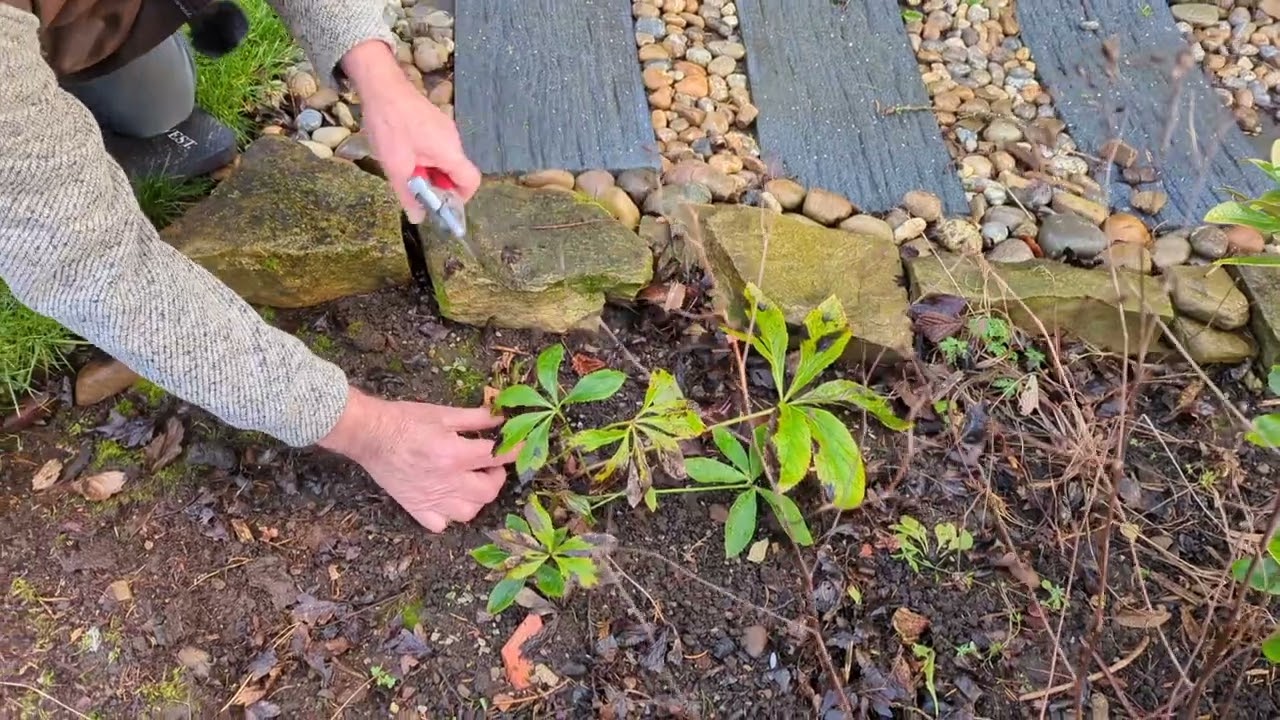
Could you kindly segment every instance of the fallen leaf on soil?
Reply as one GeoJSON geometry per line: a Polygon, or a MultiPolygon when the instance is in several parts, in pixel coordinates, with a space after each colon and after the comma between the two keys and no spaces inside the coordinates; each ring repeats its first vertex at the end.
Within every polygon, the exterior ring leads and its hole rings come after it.
{"type": "Polygon", "coordinates": [[[210,672],[210,667],[211,657],[206,651],[190,646],[186,646],[177,653],[177,657],[180,663],[197,677],[201,679],[207,679],[210,672]]]}
{"type": "Polygon", "coordinates": [[[1019,402],[1019,409],[1022,415],[1029,415],[1038,408],[1040,400],[1039,384],[1036,375],[1032,374],[1027,376],[1020,393],[1019,402]]]}
{"type": "Polygon", "coordinates": [[[766,559],[769,546],[769,540],[761,540],[752,544],[747,554],[747,559],[751,562],[758,564],[762,563],[766,559]]]}
{"type": "Polygon", "coordinates": [[[155,430],[153,418],[143,417],[131,419],[125,417],[113,408],[109,412],[108,421],[104,424],[95,428],[93,431],[106,439],[118,441],[127,448],[136,448],[142,446],[150,441],[155,430]]]}
{"type": "Polygon", "coordinates": [[[556,686],[560,683],[560,679],[549,667],[540,663],[535,666],[532,677],[533,680],[544,687],[551,688],[556,686]]]}
{"type": "Polygon", "coordinates": [[[55,458],[48,461],[36,472],[32,479],[32,487],[33,491],[41,491],[47,489],[56,483],[63,468],[63,463],[59,460],[55,458]]]}
{"type": "Polygon", "coordinates": [[[248,706],[245,710],[245,720],[266,720],[280,716],[282,712],[281,708],[273,703],[264,700],[260,700],[248,706]]]}
{"type": "Polygon", "coordinates": [[[1114,618],[1114,622],[1123,627],[1137,629],[1149,629],[1159,627],[1164,624],[1170,619],[1171,615],[1165,607],[1161,606],[1149,611],[1141,609],[1120,612],[1114,618]]]}
{"type": "Polygon", "coordinates": [[[276,668],[278,660],[274,647],[269,647],[258,655],[250,664],[246,671],[249,673],[249,681],[255,681],[267,676],[276,668]]]}
{"type": "Polygon", "coordinates": [[[105,501],[120,491],[125,483],[126,477],[125,473],[120,471],[109,471],[96,474],[73,483],[72,487],[90,501],[98,502],[105,501]]]}
{"type": "Polygon", "coordinates": [[[251,530],[245,521],[239,518],[232,518],[230,522],[234,532],[238,539],[243,543],[250,544],[254,542],[254,538],[251,530]]]}
{"type": "Polygon", "coordinates": [[[508,713],[516,704],[519,699],[507,694],[496,694],[491,700],[495,708],[502,713],[508,713]]]}
{"type": "Polygon", "coordinates": [[[928,618],[906,607],[900,607],[893,614],[892,623],[895,630],[905,645],[915,645],[928,627],[930,622],[928,618]]]}
{"type": "Polygon", "coordinates": [[[1040,579],[1037,572],[1031,567],[1022,561],[1015,553],[1008,552],[995,561],[996,567],[1007,571],[1017,580],[1034,592],[1039,589],[1040,579]]]}
{"type": "Polygon", "coordinates": [[[908,308],[908,316],[912,320],[913,330],[935,344],[958,333],[965,326],[961,318],[966,306],[965,299],[952,295],[934,295],[917,301],[908,308]]]}
{"type": "Polygon", "coordinates": [[[339,608],[338,604],[330,601],[320,600],[304,593],[298,596],[298,604],[291,612],[293,619],[297,622],[313,625],[325,623],[334,616],[339,608]]]}
{"type": "Polygon", "coordinates": [[[51,415],[58,403],[58,398],[48,393],[41,392],[25,399],[19,404],[15,412],[6,416],[0,424],[0,432],[9,433],[14,433],[28,428],[51,415]]]}
{"type": "Polygon", "coordinates": [[[171,416],[166,420],[164,432],[156,436],[147,446],[144,452],[150,471],[154,472],[165,467],[173,462],[182,452],[182,443],[185,433],[184,427],[179,419],[171,416]]]}
{"type": "Polygon", "coordinates": [[[133,596],[129,582],[125,580],[117,580],[108,585],[106,591],[107,595],[117,602],[123,603],[132,600],[133,596]]]}
{"type": "Polygon", "coordinates": [[[523,645],[542,630],[543,622],[539,615],[530,613],[522,622],[512,634],[501,650],[502,657],[508,680],[516,690],[527,690],[531,685],[531,677],[533,670],[533,665],[523,654],[523,645]]]}
{"type": "Polygon", "coordinates": [[[891,671],[891,675],[896,682],[901,686],[913,691],[916,689],[914,674],[912,670],[911,665],[904,653],[900,650],[894,661],[891,671]]]}
{"type": "Polygon", "coordinates": [[[579,353],[575,353],[572,357],[572,366],[575,373],[581,377],[597,370],[602,369],[607,365],[604,362],[592,356],[579,353]]]}

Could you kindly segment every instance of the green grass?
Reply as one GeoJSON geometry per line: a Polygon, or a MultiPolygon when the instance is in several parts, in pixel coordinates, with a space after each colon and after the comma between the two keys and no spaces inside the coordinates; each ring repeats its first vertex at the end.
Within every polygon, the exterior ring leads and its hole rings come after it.
{"type": "Polygon", "coordinates": [[[212,189],[214,184],[212,180],[206,177],[178,180],[156,176],[144,178],[134,183],[133,188],[142,211],[157,229],[162,229],[182,215],[189,207],[207,195],[212,189]]]}
{"type": "Polygon", "coordinates": [[[267,102],[285,71],[301,58],[301,53],[284,24],[265,0],[241,0],[240,5],[248,18],[250,30],[242,44],[232,53],[217,59],[197,55],[197,104],[234,131],[242,145],[249,140],[253,129],[252,115],[255,109],[267,102]]]}
{"type": "Polygon", "coordinates": [[[16,405],[32,388],[32,383],[44,372],[67,366],[68,356],[80,343],[73,334],[58,323],[27,308],[15,299],[4,282],[0,281],[0,340],[0,407],[16,405]]]}

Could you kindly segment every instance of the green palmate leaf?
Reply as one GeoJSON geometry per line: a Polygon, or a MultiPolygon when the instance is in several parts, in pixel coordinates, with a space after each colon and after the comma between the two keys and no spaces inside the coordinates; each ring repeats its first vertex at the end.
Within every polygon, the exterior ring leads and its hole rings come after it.
{"type": "Polygon", "coordinates": [[[779,475],[778,484],[779,490],[786,492],[800,482],[808,472],[812,456],[812,440],[809,425],[803,413],[798,409],[789,405],[780,405],[777,429],[772,439],[779,464],[779,475]]]}
{"type": "Polygon", "coordinates": [[[530,536],[534,535],[527,521],[523,518],[512,513],[508,513],[505,518],[505,527],[510,530],[530,536]]]}
{"type": "Polygon", "coordinates": [[[591,373],[581,378],[571,390],[564,400],[564,404],[594,402],[609,398],[617,392],[625,382],[627,376],[620,371],[603,369],[591,373]]]}
{"type": "Polygon", "coordinates": [[[595,546],[580,536],[566,539],[557,549],[557,554],[564,556],[574,556],[583,557],[588,556],[595,546]]]}
{"type": "Polygon", "coordinates": [[[507,573],[506,577],[512,579],[524,579],[529,577],[536,573],[541,566],[544,565],[548,557],[545,553],[536,553],[534,554],[526,555],[526,559],[507,573]]]}
{"type": "Polygon", "coordinates": [[[516,579],[508,577],[498,582],[490,592],[486,610],[491,615],[498,615],[512,604],[520,590],[524,585],[524,579],[516,579]]]}
{"type": "Polygon", "coordinates": [[[524,517],[528,523],[534,536],[547,548],[553,548],[555,544],[555,528],[550,514],[546,511],[537,495],[533,494],[529,496],[524,509],[524,517]]]}
{"type": "Polygon", "coordinates": [[[567,507],[574,512],[587,519],[588,522],[594,523],[591,503],[591,499],[587,496],[574,493],[565,493],[564,498],[564,502],[567,507]]]}
{"type": "Polygon", "coordinates": [[[685,470],[689,478],[700,484],[735,484],[747,481],[747,477],[739,469],[712,459],[700,457],[685,458],[685,470]]]}
{"type": "Polygon", "coordinates": [[[1214,264],[1220,266],[1230,265],[1241,266],[1260,266],[1269,267],[1280,266],[1280,255],[1247,255],[1227,257],[1214,261],[1214,264]]]}
{"type": "Polygon", "coordinates": [[[533,388],[527,385],[513,385],[501,390],[494,402],[496,408],[523,407],[539,407],[551,408],[555,406],[533,388]]]}
{"type": "Polygon", "coordinates": [[[860,408],[871,414],[886,427],[895,431],[903,431],[910,428],[910,423],[898,417],[893,411],[887,399],[864,385],[848,380],[839,379],[826,382],[793,400],[794,404],[805,405],[840,404],[860,408]]]}
{"type": "Polygon", "coordinates": [[[749,489],[739,494],[729,511],[725,527],[725,549],[726,557],[732,558],[740,554],[746,547],[754,536],[757,520],[757,493],[755,489],[749,489]]]}
{"type": "Polygon", "coordinates": [[[813,540],[810,531],[798,507],[791,498],[768,489],[761,488],[760,492],[772,509],[774,514],[792,539],[801,546],[812,546],[813,540]]]}
{"type": "Polygon", "coordinates": [[[654,369],[651,373],[642,407],[641,414],[651,411],[659,412],[674,405],[684,405],[685,399],[674,376],[666,370],[660,369],[654,369]]]}
{"type": "Polygon", "coordinates": [[[843,308],[834,294],[807,315],[804,322],[806,336],[800,346],[800,358],[795,376],[786,394],[789,398],[813,381],[828,367],[842,355],[852,335],[843,308]]]}
{"type": "Polygon", "coordinates": [[[491,569],[496,569],[502,566],[510,556],[508,552],[499,547],[495,544],[490,543],[474,549],[470,551],[471,556],[482,566],[491,569]]]}
{"type": "Polygon", "coordinates": [[[562,598],[565,591],[565,581],[558,568],[544,563],[535,574],[535,583],[539,591],[550,598],[562,598]]]}
{"type": "Polygon", "coordinates": [[[784,376],[788,338],[785,316],[780,308],[765,297],[756,285],[748,283],[743,294],[748,302],[747,316],[750,321],[754,313],[755,335],[758,341],[751,343],[770,364],[778,394],[782,396],[786,390],[784,376]]]}
{"type": "Polygon", "coordinates": [[[577,579],[578,583],[585,588],[591,588],[597,583],[598,579],[597,569],[594,561],[588,557],[572,557],[556,556],[554,560],[562,576],[571,576],[577,579]]]}
{"type": "Polygon", "coordinates": [[[543,350],[537,358],[536,371],[540,385],[552,400],[559,402],[560,392],[558,380],[559,369],[563,361],[565,350],[562,345],[556,344],[543,350]]]}
{"type": "Polygon", "coordinates": [[[1273,413],[1253,418],[1253,430],[1245,435],[1246,440],[1261,447],[1271,448],[1280,447],[1280,413],[1273,413]]]}
{"type": "Polygon", "coordinates": [[[518,472],[525,472],[541,468],[547,461],[549,457],[549,445],[551,425],[550,418],[545,421],[535,424],[526,437],[525,442],[518,455],[516,464],[518,472]]]}
{"type": "Polygon", "coordinates": [[[832,505],[840,509],[851,509],[857,507],[864,501],[866,482],[865,469],[860,450],[849,431],[839,419],[828,411],[818,408],[806,408],[804,412],[811,432],[818,445],[818,451],[814,459],[817,476],[829,493],[832,505]]]}
{"type": "Polygon", "coordinates": [[[629,431],[626,427],[610,428],[588,429],[575,434],[570,438],[569,445],[589,452],[620,441],[626,437],[629,431]]]}
{"type": "Polygon", "coordinates": [[[629,431],[623,438],[613,455],[606,461],[597,475],[597,479],[602,480],[607,479],[624,467],[629,463],[631,455],[631,450],[633,442],[631,433],[629,431]]]}
{"type": "Polygon", "coordinates": [[[553,417],[553,411],[547,410],[521,414],[511,418],[504,423],[501,432],[503,440],[498,447],[496,452],[500,454],[508,451],[527,438],[533,429],[540,423],[545,423],[549,425],[553,417]]]}
{"type": "Polygon", "coordinates": [[[705,431],[705,426],[697,413],[692,410],[674,410],[663,414],[646,414],[637,418],[636,424],[639,428],[653,430],[675,439],[691,439],[702,435],[705,431]]]}
{"type": "Polygon", "coordinates": [[[764,466],[763,451],[767,444],[769,428],[767,424],[762,423],[754,428],[753,435],[753,441],[748,450],[749,454],[750,467],[747,473],[752,480],[757,479],[763,474],[764,466]]]}
{"type": "Polygon", "coordinates": [[[658,507],[658,497],[655,489],[651,486],[644,492],[644,501],[650,512],[656,512],[658,507]]]}
{"type": "Polygon", "coordinates": [[[1268,376],[1268,386],[1273,395],[1280,396],[1280,365],[1273,365],[1268,376]]]}
{"type": "Polygon", "coordinates": [[[1262,643],[1262,649],[1264,656],[1273,664],[1280,664],[1280,629],[1277,629],[1262,643]]]}
{"type": "Polygon", "coordinates": [[[1268,553],[1274,561],[1275,560],[1280,565],[1280,533],[1278,533],[1276,537],[1272,539],[1268,545],[1268,553]]]}
{"type": "MultiPolygon", "coordinates": [[[[1263,555],[1254,567],[1252,574],[1247,575],[1247,582],[1252,589],[1275,595],[1280,594],[1280,564],[1268,555],[1263,555]]],[[[1245,557],[1234,562],[1231,568],[1232,575],[1237,582],[1245,582],[1249,567],[1253,560],[1252,557],[1245,557]]]]}
{"type": "Polygon", "coordinates": [[[1204,222],[1213,224],[1244,225],[1256,229],[1265,234],[1273,234],[1280,231],[1280,219],[1259,210],[1253,209],[1244,203],[1233,201],[1221,203],[1210,210],[1204,218],[1204,222]]]}
{"type": "Polygon", "coordinates": [[[712,430],[713,440],[720,452],[740,471],[745,474],[750,474],[751,466],[747,451],[737,439],[725,427],[717,427],[712,430]]]}

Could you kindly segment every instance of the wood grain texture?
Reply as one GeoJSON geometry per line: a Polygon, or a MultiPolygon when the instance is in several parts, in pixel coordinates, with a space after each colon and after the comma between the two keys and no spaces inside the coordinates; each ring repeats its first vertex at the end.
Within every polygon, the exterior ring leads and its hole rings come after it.
{"type": "Polygon", "coordinates": [[[753,98],[760,111],[756,125],[762,152],[767,159],[778,161],[801,183],[842,193],[865,211],[881,212],[897,206],[907,191],[925,188],[941,196],[948,213],[967,213],[968,207],[933,113],[928,110],[883,114],[890,107],[930,106],[895,0],[855,0],[845,3],[822,0],[739,0],[738,7],[753,98]]]}
{"type": "MultiPolygon", "coordinates": [[[[1169,203],[1156,219],[1167,223],[1196,224],[1215,203],[1230,199],[1222,187],[1229,186],[1251,195],[1266,190],[1265,176],[1245,161],[1257,151],[1211,88],[1201,65],[1186,58],[1186,70],[1177,78],[1178,53],[1187,52],[1188,45],[1178,32],[1166,2],[1151,2],[1147,13],[1131,0],[1090,0],[1086,3],[1057,0],[1019,0],[1017,7],[1023,41],[1028,45],[1042,82],[1054,98],[1054,106],[1081,151],[1098,158],[1109,139],[1118,137],[1138,151],[1142,161],[1160,171],[1159,182],[1141,188],[1162,190],[1169,195],[1169,203]],[[1103,43],[1111,43],[1118,61],[1110,62],[1103,43]],[[1082,21],[1097,21],[1097,31],[1082,29],[1082,21]]],[[[1128,207],[1131,190],[1114,167],[1110,170],[1110,202],[1119,207],[1128,207]]],[[[1096,180],[1107,182],[1107,168],[1100,167],[1093,172],[1096,180]]]]}
{"type": "Polygon", "coordinates": [[[658,159],[636,52],[630,5],[626,0],[469,0],[457,4],[455,56],[456,96],[455,114],[467,153],[485,174],[513,174],[545,168],[622,170],[641,167],[657,167],[658,159]]]}

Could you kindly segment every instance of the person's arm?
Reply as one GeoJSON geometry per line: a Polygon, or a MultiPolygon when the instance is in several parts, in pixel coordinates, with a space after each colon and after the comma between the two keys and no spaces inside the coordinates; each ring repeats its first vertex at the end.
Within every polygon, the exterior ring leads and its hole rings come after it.
{"type": "Polygon", "coordinates": [[[123,171],[104,149],[100,131],[88,109],[59,87],[39,48],[36,17],[0,2],[0,144],[0,275],[20,302],[56,320],[173,394],[208,410],[232,426],[261,431],[295,447],[314,444],[335,428],[348,400],[348,382],[342,369],[315,356],[300,340],[265,323],[252,308],[217,279],[161,240],[142,212],[123,171]]]}
{"type": "Polygon", "coordinates": [[[321,83],[336,87],[338,79],[348,73],[342,59],[354,48],[369,41],[377,41],[389,50],[393,67],[398,40],[383,18],[384,0],[269,0],[315,68],[321,83]]]}

